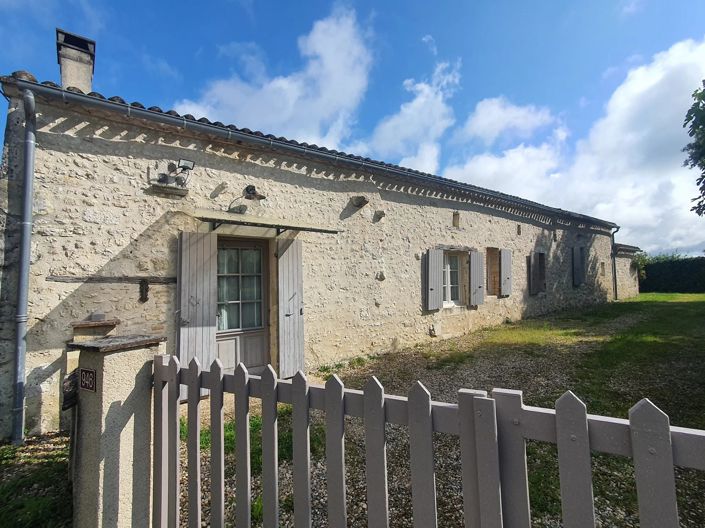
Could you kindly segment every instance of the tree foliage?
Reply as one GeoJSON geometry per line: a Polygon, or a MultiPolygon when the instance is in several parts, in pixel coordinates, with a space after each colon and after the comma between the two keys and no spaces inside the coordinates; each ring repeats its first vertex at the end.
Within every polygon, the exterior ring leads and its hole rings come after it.
{"type": "Polygon", "coordinates": [[[702,88],[696,90],[693,94],[694,103],[687,112],[683,126],[688,129],[688,134],[693,140],[685,146],[683,150],[687,155],[684,165],[690,168],[696,167],[700,170],[700,174],[696,181],[698,186],[700,195],[694,198],[695,205],[691,209],[701,216],[705,215],[705,79],[702,88]]]}

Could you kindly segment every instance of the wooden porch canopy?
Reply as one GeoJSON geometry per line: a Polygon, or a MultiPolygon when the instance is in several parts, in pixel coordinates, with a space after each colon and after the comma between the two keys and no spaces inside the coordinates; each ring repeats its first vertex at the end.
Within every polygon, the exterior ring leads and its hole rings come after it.
{"type": "Polygon", "coordinates": [[[196,209],[184,209],[182,212],[192,217],[205,222],[210,222],[213,227],[213,231],[223,224],[276,229],[277,236],[288,230],[322,233],[336,234],[342,231],[341,229],[336,229],[328,227],[318,226],[294,220],[282,220],[239,213],[215,210],[195,208],[196,209]]]}

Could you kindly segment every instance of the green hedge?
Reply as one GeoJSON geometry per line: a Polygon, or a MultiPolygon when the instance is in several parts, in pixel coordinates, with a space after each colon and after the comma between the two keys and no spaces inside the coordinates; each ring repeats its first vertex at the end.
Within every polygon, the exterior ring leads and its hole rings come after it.
{"type": "Polygon", "coordinates": [[[645,279],[640,280],[640,291],[645,292],[703,293],[705,293],[705,257],[695,257],[691,258],[680,258],[651,262],[647,262],[645,268],[645,279]]]}

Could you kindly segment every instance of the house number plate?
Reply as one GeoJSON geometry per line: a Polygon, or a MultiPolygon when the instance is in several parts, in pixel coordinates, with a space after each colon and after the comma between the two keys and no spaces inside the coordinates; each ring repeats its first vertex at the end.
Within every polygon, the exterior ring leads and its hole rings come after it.
{"type": "Polygon", "coordinates": [[[80,368],[79,372],[80,382],[80,389],[89,391],[96,392],[96,371],[93,369],[80,368]]]}

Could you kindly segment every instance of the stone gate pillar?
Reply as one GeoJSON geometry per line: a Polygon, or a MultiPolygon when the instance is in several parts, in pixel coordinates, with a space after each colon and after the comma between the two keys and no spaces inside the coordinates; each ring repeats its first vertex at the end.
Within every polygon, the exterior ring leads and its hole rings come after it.
{"type": "Polygon", "coordinates": [[[152,427],[152,359],[165,336],[112,336],[94,340],[71,343],[70,347],[80,350],[78,379],[79,389],[76,435],[76,458],[74,464],[73,502],[75,527],[147,527],[151,525],[152,427]]]}

